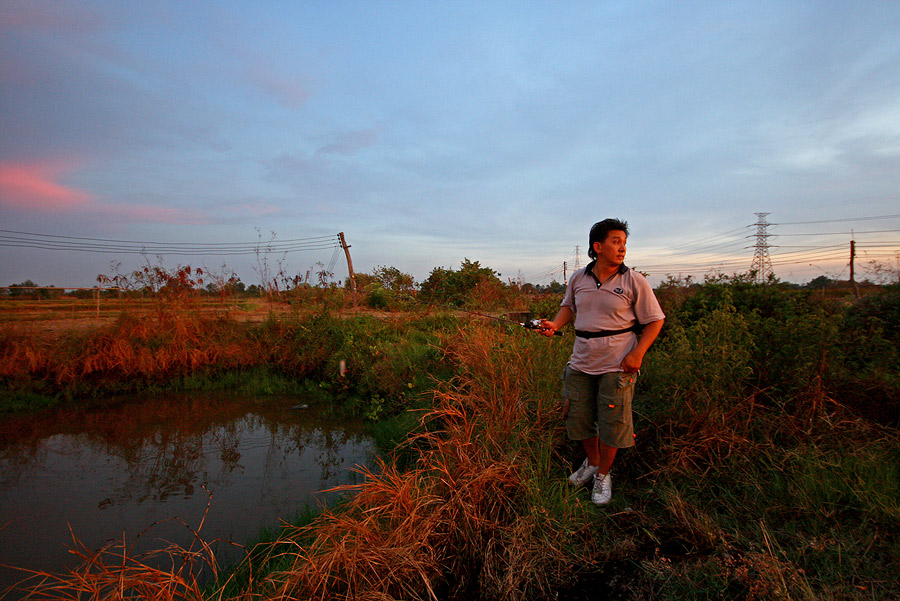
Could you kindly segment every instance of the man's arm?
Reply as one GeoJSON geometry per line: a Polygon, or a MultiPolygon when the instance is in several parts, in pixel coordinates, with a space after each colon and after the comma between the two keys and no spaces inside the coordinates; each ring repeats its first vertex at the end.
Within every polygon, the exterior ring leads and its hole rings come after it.
{"type": "Polygon", "coordinates": [[[643,330],[638,340],[636,347],[625,356],[621,363],[622,371],[630,373],[637,372],[641,367],[644,356],[661,331],[664,323],[664,318],[644,325],[643,330]]]}

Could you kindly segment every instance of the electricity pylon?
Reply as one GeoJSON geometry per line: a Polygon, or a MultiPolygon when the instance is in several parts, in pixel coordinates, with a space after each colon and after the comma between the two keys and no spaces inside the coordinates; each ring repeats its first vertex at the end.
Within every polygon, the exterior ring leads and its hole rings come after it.
{"type": "Polygon", "coordinates": [[[766,221],[766,216],[770,213],[767,212],[763,213],[755,213],[758,218],[756,224],[757,228],[755,250],[750,269],[751,273],[755,273],[755,280],[759,283],[764,283],[768,282],[773,273],[771,261],[769,254],[769,245],[766,239],[772,235],[767,233],[766,229],[768,225],[775,225],[766,221]]]}

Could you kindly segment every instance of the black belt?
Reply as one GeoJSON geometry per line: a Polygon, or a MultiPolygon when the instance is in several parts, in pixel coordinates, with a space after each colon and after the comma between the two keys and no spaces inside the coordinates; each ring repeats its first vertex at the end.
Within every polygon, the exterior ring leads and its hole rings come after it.
{"type": "Polygon", "coordinates": [[[639,324],[635,324],[635,325],[625,329],[615,330],[587,331],[579,330],[575,330],[576,336],[589,339],[592,338],[598,338],[611,336],[631,332],[637,332],[641,330],[643,326],[639,324]]]}

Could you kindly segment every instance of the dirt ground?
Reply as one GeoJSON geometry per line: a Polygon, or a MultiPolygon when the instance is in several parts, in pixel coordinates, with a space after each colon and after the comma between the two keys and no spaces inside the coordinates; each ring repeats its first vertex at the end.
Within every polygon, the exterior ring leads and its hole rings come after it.
{"type": "MultiPolygon", "coordinates": [[[[128,300],[93,300],[64,298],[43,300],[20,300],[6,299],[0,300],[0,327],[9,330],[15,330],[44,335],[89,331],[112,323],[125,312],[138,315],[149,315],[159,309],[154,301],[128,300]]],[[[290,306],[282,303],[271,303],[255,300],[223,303],[216,301],[199,303],[187,310],[209,313],[226,313],[239,321],[250,323],[263,321],[272,313],[280,314],[290,312],[290,306]]]]}
{"type": "MultiPolygon", "coordinates": [[[[34,300],[0,299],[0,327],[7,331],[18,331],[41,336],[54,336],[91,331],[114,322],[125,312],[135,315],[151,315],[159,309],[157,301],[137,299],[126,300],[112,299],[78,299],[65,297],[57,299],[34,300]]],[[[264,299],[242,298],[223,301],[216,299],[198,301],[189,307],[180,310],[210,314],[226,314],[240,323],[259,323],[273,315],[284,316],[292,314],[297,309],[285,302],[271,302],[264,299]]],[[[353,307],[350,303],[337,309],[343,315],[351,315],[361,312],[380,314],[376,311],[360,307],[353,307]]]]}

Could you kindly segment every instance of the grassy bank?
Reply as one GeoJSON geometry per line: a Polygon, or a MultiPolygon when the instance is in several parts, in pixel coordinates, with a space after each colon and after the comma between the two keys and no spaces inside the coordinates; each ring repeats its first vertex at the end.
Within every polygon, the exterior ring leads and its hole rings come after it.
{"type": "MultiPolygon", "coordinates": [[[[414,428],[343,504],[303,524],[286,525],[274,541],[258,545],[238,571],[240,581],[221,576],[219,588],[202,591],[181,572],[162,574],[105,567],[63,578],[64,583],[113,592],[119,587],[172,599],[588,599],[892,599],[900,597],[900,436],[898,425],[900,357],[900,290],[889,288],[860,300],[828,301],[806,292],[734,279],[687,287],[670,285],[658,291],[669,318],[663,334],[646,359],[636,399],[637,446],[621,453],[614,469],[614,501],[605,509],[591,505],[586,491],[567,488],[564,477],[582,457],[563,432],[557,406],[559,375],[570,350],[571,338],[550,339],[490,322],[468,321],[422,313],[387,319],[318,315],[268,322],[225,334],[206,347],[199,331],[155,348],[176,357],[162,373],[149,361],[132,374],[144,386],[160,380],[263,366],[287,377],[321,378],[323,392],[345,400],[349,409],[375,418],[414,419],[414,428]],[[408,391],[426,391],[425,402],[416,403],[408,391]],[[219,348],[217,361],[202,352],[202,348],[219,348]],[[220,350],[229,339],[235,345],[233,355],[220,350]],[[349,372],[340,377],[339,359],[344,358],[349,372]]],[[[118,326],[131,342],[129,351],[114,334],[85,338],[67,362],[50,359],[59,347],[17,380],[3,371],[7,387],[22,381],[32,386],[47,375],[60,392],[123,377],[115,361],[89,362],[87,349],[117,349],[131,358],[154,352],[151,335],[123,320],[118,326]]],[[[45,587],[40,598],[64,598],[45,587]]],[[[28,358],[24,341],[14,356],[28,358]]]]}
{"type": "Polygon", "coordinates": [[[896,354],[869,355],[857,347],[862,338],[876,347],[892,336],[888,315],[896,308],[896,290],[857,304],[826,306],[802,294],[733,282],[711,285],[668,307],[673,323],[646,366],[638,409],[638,446],[619,456],[613,505],[599,510],[589,503],[586,492],[568,490],[563,479],[581,456],[563,436],[555,407],[559,368],[565,361],[570,343],[523,336],[497,336],[493,330],[468,328],[446,342],[447,353],[458,367],[457,378],[435,392],[434,409],[422,419],[421,434],[409,442],[420,450],[414,469],[371,474],[348,508],[322,517],[308,528],[285,531],[282,542],[269,548],[274,555],[291,557],[290,568],[266,576],[255,591],[271,598],[520,599],[572,598],[685,599],[892,599],[900,595],[898,529],[900,525],[900,446],[896,418],[896,354]],[[865,406],[868,394],[887,400],[877,412],[865,406]],[[855,397],[834,393],[856,389],[855,397]]]}
{"type": "Polygon", "coordinates": [[[193,312],[179,308],[148,313],[126,311],[110,323],[91,328],[49,333],[11,326],[0,331],[0,412],[28,411],[63,403],[78,404],[101,402],[110,396],[159,390],[240,389],[262,394],[292,392],[325,396],[340,401],[344,411],[374,419],[396,412],[431,385],[431,378],[443,375],[437,339],[453,322],[449,317],[422,312],[388,316],[365,314],[341,315],[323,311],[280,311],[258,322],[244,322],[227,313],[193,312]]]}

